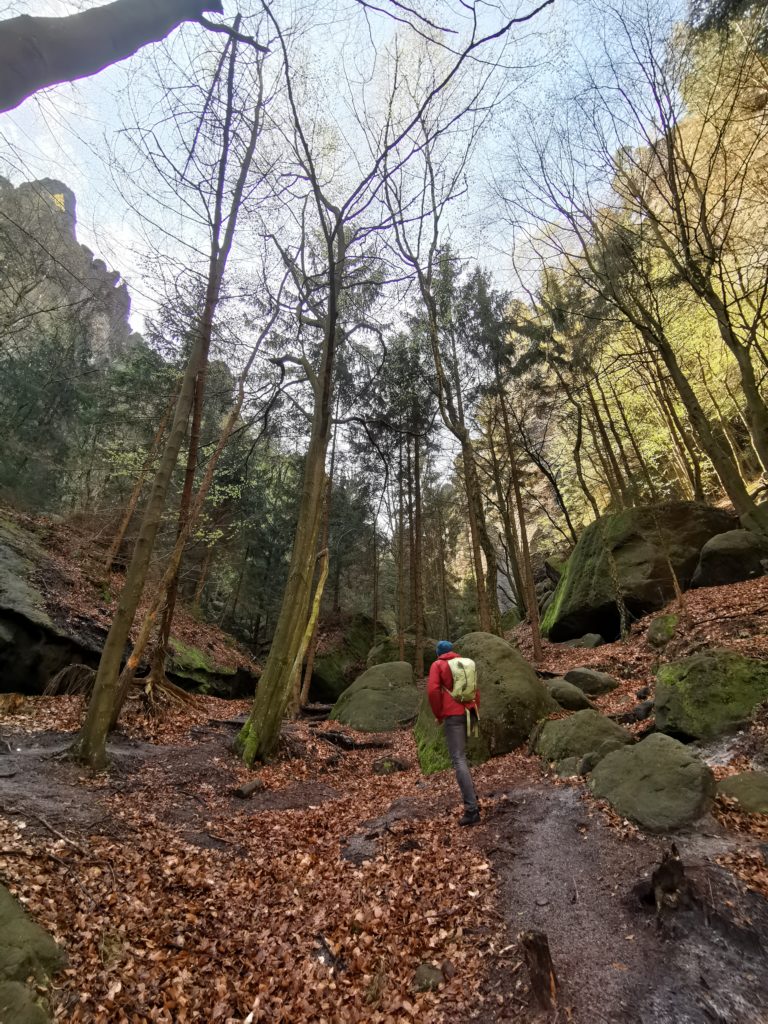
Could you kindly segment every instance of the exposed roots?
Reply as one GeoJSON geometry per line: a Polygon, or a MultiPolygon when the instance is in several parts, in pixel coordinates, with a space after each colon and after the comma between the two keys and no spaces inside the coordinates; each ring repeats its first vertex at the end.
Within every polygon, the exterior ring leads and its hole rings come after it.
{"type": "Polygon", "coordinates": [[[93,688],[97,671],[84,664],[71,664],[60,670],[48,683],[43,692],[43,696],[89,696],[93,688]]]}

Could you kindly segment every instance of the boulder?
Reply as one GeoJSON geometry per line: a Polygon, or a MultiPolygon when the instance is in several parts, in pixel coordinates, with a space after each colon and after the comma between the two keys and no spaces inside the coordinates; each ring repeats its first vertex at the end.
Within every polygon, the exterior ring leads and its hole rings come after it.
{"type": "Polygon", "coordinates": [[[614,741],[623,745],[633,743],[633,737],[621,727],[595,710],[587,709],[577,712],[564,719],[546,721],[533,740],[533,750],[548,762],[558,762],[571,757],[580,758],[589,753],[598,751],[608,741],[614,741]]]}
{"type": "Polygon", "coordinates": [[[552,697],[563,709],[575,711],[595,707],[581,689],[563,678],[543,679],[542,681],[552,697]]]}
{"type": "MultiPolygon", "coordinates": [[[[469,738],[467,746],[468,757],[472,763],[481,763],[492,757],[508,753],[525,741],[538,720],[559,709],[534,671],[515,648],[498,636],[473,631],[455,643],[457,653],[475,660],[480,698],[479,735],[469,738]]],[[[450,762],[442,730],[436,721],[425,698],[414,729],[421,769],[426,774],[450,768],[450,762]]]]}
{"type": "Polygon", "coordinates": [[[170,649],[166,659],[166,672],[172,680],[185,688],[197,693],[229,699],[246,699],[252,696],[259,677],[243,667],[235,668],[218,664],[211,655],[176,638],[171,637],[170,649]]]}
{"type": "Polygon", "coordinates": [[[330,718],[363,732],[380,732],[393,731],[415,716],[419,707],[420,694],[416,687],[412,666],[406,662],[395,662],[374,666],[363,673],[343,692],[330,713],[330,718]]]}
{"type": "Polygon", "coordinates": [[[682,827],[698,819],[709,809],[715,790],[714,776],[708,766],[686,746],[669,736],[655,733],[635,745],[610,753],[594,768],[590,780],[590,786],[595,796],[606,800],[622,815],[649,832],[668,832],[682,827]]]}
{"type": "Polygon", "coordinates": [[[731,513],[699,503],[677,502],[658,506],[634,508],[598,519],[584,531],[568,561],[552,601],[542,621],[542,631],[553,642],[579,638],[588,632],[597,632],[609,640],[618,638],[620,630],[619,594],[630,615],[637,618],[663,607],[676,594],[670,564],[681,588],[688,588],[702,548],[711,537],[734,528],[738,523],[731,513]]]}
{"type": "Polygon", "coordinates": [[[564,677],[566,681],[576,686],[589,696],[598,696],[615,690],[619,684],[613,677],[604,672],[586,667],[578,667],[568,671],[564,677]]]}
{"type": "Polygon", "coordinates": [[[26,986],[27,980],[31,978],[39,985],[45,985],[53,975],[66,966],[66,958],[52,937],[31,919],[8,891],[0,884],[0,1021],[15,1024],[42,1024],[49,1019],[36,1000],[34,991],[26,986]]]}
{"type": "Polygon", "coordinates": [[[691,582],[692,587],[705,587],[725,585],[765,575],[768,570],[768,541],[757,534],[745,529],[735,529],[712,537],[702,547],[698,563],[691,582]]]}
{"type": "MultiPolygon", "coordinates": [[[[376,635],[381,636],[387,631],[381,622],[374,628],[374,621],[370,616],[360,613],[352,616],[321,640],[314,660],[310,696],[312,700],[321,703],[334,703],[360,672],[367,665],[366,658],[376,635]]],[[[398,657],[396,652],[371,663],[394,662],[398,657]]]]}
{"type": "Polygon", "coordinates": [[[679,616],[675,614],[666,614],[654,618],[649,625],[646,636],[647,642],[656,649],[660,650],[667,646],[675,634],[679,620],[679,616]]]}
{"type": "Polygon", "coordinates": [[[389,775],[408,770],[410,766],[407,762],[392,756],[385,756],[374,761],[372,765],[372,772],[377,775],[389,775]]]}
{"type": "MultiPolygon", "coordinates": [[[[375,665],[394,662],[400,660],[400,650],[398,636],[394,634],[383,638],[367,652],[366,667],[370,668],[375,665]]],[[[436,641],[427,637],[424,641],[424,670],[426,674],[436,658],[436,641]]],[[[403,660],[409,663],[415,669],[415,636],[407,632],[404,636],[404,653],[403,660]]]]}
{"type": "Polygon", "coordinates": [[[747,658],[730,651],[709,650],[700,652],[684,659],[661,666],[658,671],[655,695],[655,717],[657,730],[682,737],[708,740],[735,730],[750,719],[757,706],[768,698],[768,662],[747,658]]]}
{"type": "Polygon", "coordinates": [[[444,976],[441,969],[430,963],[422,963],[417,969],[413,977],[412,986],[415,992],[437,991],[444,980],[444,976]]]}
{"type": "Polygon", "coordinates": [[[574,648],[593,649],[604,644],[605,640],[600,634],[594,633],[588,633],[577,639],[563,642],[563,646],[574,648]]]}
{"type": "Polygon", "coordinates": [[[616,738],[611,738],[602,742],[596,750],[587,752],[582,758],[578,760],[578,774],[584,776],[588,775],[608,754],[625,746],[624,742],[616,738]]]}
{"type": "Polygon", "coordinates": [[[753,771],[731,776],[721,780],[717,785],[717,792],[737,801],[742,809],[750,813],[768,814],[768,773],[753,771]]]}

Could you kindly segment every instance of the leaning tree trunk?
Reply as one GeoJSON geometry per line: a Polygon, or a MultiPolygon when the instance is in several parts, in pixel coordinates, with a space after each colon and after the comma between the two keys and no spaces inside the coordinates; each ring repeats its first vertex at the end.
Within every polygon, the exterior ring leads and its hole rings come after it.
{"type": "Polygon", "coordinates": [[[102,653],[85,721],[72,749],[75,758],[97,769],[104,766],[106,759],[106,738],[113,716],[118,694],[118,679],[124,651],[144,587],[157,533],[165,506],[167,491],[186,432],[194,395],[194,382],[207,350],[204,330],[199,330],[196,336],[182,383],[170,432],[153,482],[152,489],[118,603],[102,653]]]}
{"type": "Polygon", "coordinates": [[[49,86],[90,76],[130,56],[144,46],[164,38],[184,21],[198,20],[205,11],[223,12],[221,0],[116,0],[111,3],[80,13],[63,17],[43,17],[24,15],[0,21],[0,112],[10,110],[39,90],[49,86]]]}
{"type": "Polygon", "coordinates": [[[417,432],[414,436],[414,514],[413,519],[414,535],[413,550],[414,556],[412,569],[414,576],[414,607],[415,643],[414,668],[417,679],[424,677],[424,609],[423,586],[422,549],[421,469],[420,452],[420,437],[417,432]]]}

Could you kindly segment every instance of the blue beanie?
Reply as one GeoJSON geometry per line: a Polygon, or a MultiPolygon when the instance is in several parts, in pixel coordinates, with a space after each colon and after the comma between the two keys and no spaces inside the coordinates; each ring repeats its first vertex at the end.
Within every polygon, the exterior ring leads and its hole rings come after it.
{"type": "Polygon", "coordinates": [[[436,652],[438,656],[440,656],[449,652],[453,651],[453,647],[452,643],[446,640],[442,640],[437,643],[436,648],[436,652]]]}

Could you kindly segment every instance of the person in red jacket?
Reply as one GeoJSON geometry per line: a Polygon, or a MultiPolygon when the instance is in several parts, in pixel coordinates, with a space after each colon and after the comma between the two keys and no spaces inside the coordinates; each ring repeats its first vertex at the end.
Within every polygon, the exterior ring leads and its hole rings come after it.
{"type": "Polygon", "coordinates": [[[473,825],[480,820],[478,801],[466,757],[467,709],[474,712],[479,706],[479,690],[470,704],[464,704],[457,701],[450,695],[453,688],[453,677],[447,662],[457,656],[450,641],[441,640],[436,647],[437,659],[430,668],[427,686],[427,695],[432,710],[438,722],[442,724],[449,753],[464,804],[464,813],[458,823],[463,826],[473,825]]]}

